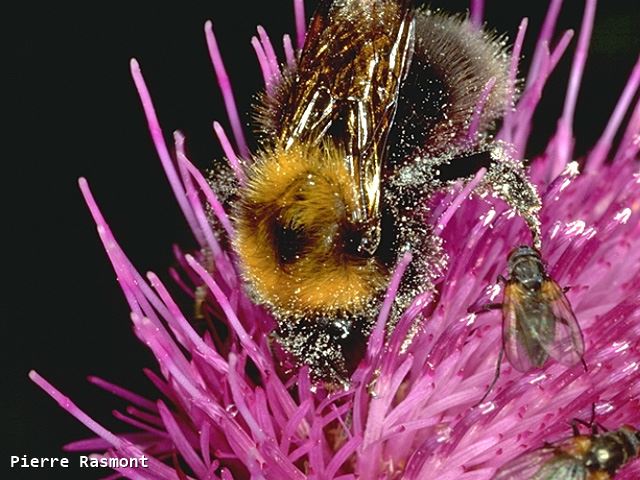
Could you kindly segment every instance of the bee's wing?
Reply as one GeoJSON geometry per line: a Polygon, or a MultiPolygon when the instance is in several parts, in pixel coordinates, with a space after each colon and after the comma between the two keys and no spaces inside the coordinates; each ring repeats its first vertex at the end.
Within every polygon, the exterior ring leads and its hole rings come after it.
{"type": "Polygon", "coordinates": [[[505,353],[511,365],[518,371],[526,372],[537,366],[541,365],[546,357],[546,352],[541,348],[536,326],[540,324],[541,320],[536,312],[526,311],[524,300],[527,294],[523,286],[514,280],[506,283],[502,307],[503,319],[503,344],[505,353]]]}
{"type": "Polygon", "coordinates": [[[548,278],[543,282],[541,290],[542,301],[550,306],[551,312],[555,319],[555,333],[551,342],[543,342],[542,345],[546,352],[553,358],[562,364],[571,366],[579,362],[584,353],[584,342],[582,333],[571,306],[560,286],[552,279],[548,278]]]}
{"type": "Polygon", "coordinates": [[[522,455],[518,457],[499,469],[492,480],[585,480],[586,476],[586,470],[583,464],[576,458],[566,454],[558,453],[554,447],[547,446],[522,455]]]}
{"type": "Polygon", "coordinates": [[[361,199],[361,215],[367,218],[375,218],[378,212],[380,189],[381,162],[386,139],[394,117],[400,84],[407,71],[413,44],[413,9],[409,0],[396,1],[374,0],[344,0],[340,2],[323,2],[312,20],[295,75],[295,81],[284,104],[280,142],[287,148],[297,141],[320,143],[328,133],[345,149],[347,164],[361,199]]]}

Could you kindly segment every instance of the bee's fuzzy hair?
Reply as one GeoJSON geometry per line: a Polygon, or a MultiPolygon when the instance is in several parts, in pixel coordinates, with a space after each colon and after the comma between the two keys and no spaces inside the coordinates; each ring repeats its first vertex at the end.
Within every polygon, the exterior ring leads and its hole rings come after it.
{"type": "Polygon", "coordinates": [[[349,253],[345,246],[344,237],[349,224],[349,215],[356,207],[352,180],[345,164],[343,152],[328,144],[323,146],[297,146],[287,149],[276,147],[263,152],[250,167],[248,184],[243,189],[234,214],[237,233],[235,248],[242,261],[243,275],[257,300],[282,314],[300,316],[309,316],[319,311],[339,314],[362,308],[364,303],[372,294],[382,289],[388,279],[385,270],[373,258],[360,258],[349,253]]]}

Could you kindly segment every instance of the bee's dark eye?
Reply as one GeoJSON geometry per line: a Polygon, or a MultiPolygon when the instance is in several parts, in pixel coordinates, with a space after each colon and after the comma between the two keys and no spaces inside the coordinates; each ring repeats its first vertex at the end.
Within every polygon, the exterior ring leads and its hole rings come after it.
{"type": "Polygon", "coordinates": [[[307,238],[303,229],[294,229],[284,225],[279,222],[275,222],[274,235],[274,242],[278,261],[282,264],[287,264],[291,263],[297,259],[303,250],[307,242],[307,238]]]}
{"type": "Polygon", "coordinates": [[[357,230],[353,229],[349,229],[343,232],[343,236],[344,248],[345,252],[353,256],[358,256],[358,250],[362,239],[362,235],[357,230]]]}
{"type": "Polygon", "coordinates": [[[373,256],[379,244],[378,232],[366,225],[358,226],[349,225],[344,227],[343,233],[342,231],[344,248],[345,252],[354,257],[369,258],[373,256]]]}

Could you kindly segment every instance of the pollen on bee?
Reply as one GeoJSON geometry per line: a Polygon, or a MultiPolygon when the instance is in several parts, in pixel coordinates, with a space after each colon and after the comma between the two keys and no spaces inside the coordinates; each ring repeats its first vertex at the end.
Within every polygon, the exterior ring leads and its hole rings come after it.
{"type": "Polygon", "coordinates": [[[332,144],[318,146],[294,145],[287,149],[277,147],[263,152],[250,168],[248,183],[241,194],[242,199],[235,213],[237,230],[236,251],[241,260],[244,276],[257,300],[281,312],[300,317],[319,312],[328,315],[362,309],[372,295],[384,288],[388,273],[374,258],[364,258],[353,253],[350,248],[351,216],[356,207],[355,189],[344,160],[344,153],[332,144]]]}

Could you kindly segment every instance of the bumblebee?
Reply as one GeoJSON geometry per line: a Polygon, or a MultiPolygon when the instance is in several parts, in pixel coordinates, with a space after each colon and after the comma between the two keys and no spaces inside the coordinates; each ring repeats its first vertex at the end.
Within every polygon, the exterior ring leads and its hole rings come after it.
{"type": "Polygon", "coordinates": [[[573,436],[554,445],[547,445],[517,458],[500,469],[494,476],[494,480],[610,480],[614,478],[617,471],[630,461],[640,456],[640,431],[633,427],[626,425],[615,431],[598,433],[595,427],[589,436],[580,434],[574,422],[573,429],[573,436]]]}
{"type": "MultiPolygon", "coordinates": [[[[456,160],[490,150],[488,131],[512,101],[507,67],[508,57],[502,42],[471,25],[467,20],[419,9],[408,0],[338,0],[322,2],[315,12],[295,66],[286,70],[280,83],[271,94],[263,94],[254,113],[260,147],[252,160],[245,162],[247,182],[237,187],[229,199],[236,230],[233,246],[248,291],[255,302],[265,306],[278,319],[277,340],[318,378],[345,379],[360,359],[396,262],[409,250],[415,256],[404,277],[394,305],[390,325],[417,294],[432,288],[447,264],[440,240],[428,225],[428,196],[459,176],[448,168],[458,164],[478,169],[474,162],[456,160]],[[469,136],[470,120],[487,84],[494,85],[485,96],[473,135],[469,136]]],[[[511,181],[502,191],[520,192],[518,197],[502,196],[534,226],[540,202],[520,163],[503,162],[488,175],[490,188],[511,181]]]]}

